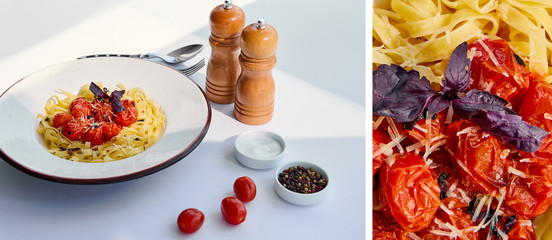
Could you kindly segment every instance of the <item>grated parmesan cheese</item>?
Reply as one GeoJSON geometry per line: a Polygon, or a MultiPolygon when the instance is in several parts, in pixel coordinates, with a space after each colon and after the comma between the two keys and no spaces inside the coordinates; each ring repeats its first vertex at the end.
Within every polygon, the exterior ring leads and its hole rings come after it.
{"type": "Polygon", "coordinates": [[[523,172],[519,170],[514,168],[511,166],[508,167],[508,172],[512,174],[523,178],[527,178],[527,175],[523,172]]]}
{"type": "Polygon", "coordinates": [[[471,127],[467,127],[462,130],[456,133],[458,134],[455,135],[459,136],[463,134],[474,133],[475,133],[480,130],[482,129],[478,126],[469,126],[471,127]]]}
{"type": "Polygon", "coordinates": [[[440,203],[440,208],[446,213],[451,216],[455,214],[446,206],[442,203],[440,203]]]}
{"type": "Polygon", "coordinates": [[[408,236],[412,239],[417,240],[422,240],[422,238],[421,238],[414,233],[412,232],[408,232],[408,236]]]}
{"type": "Polygon", "coordinates": [[[428,130],[424,128],[417,124],[415,124],[414,128],[415,128],[425,133],[428,133],[428,130]]]}
{"type": "Polygon", "coordinates": [[[480,214],[483,207],[486,201],[488,196],[485,195],[479,202],[477,207],[476,208],[472,217],[472,221],[475,222],[480,214]]]}
{"type": "Polygon", "coordinates": [[[378,128],[385,118],[386,117],[379,116],[373,124],[373,129],[378,129],[378,128]]]}
{"type": "Polygon", "coordinates": [[[398,146],[400,146],[400,142],[406,138],[406,136],[405,135],[401,135],[395,138],[390,142],[381,147],[373,153],[373,157],[376,157],[382,154],[383,153],[387,156],[392,155],[390,154],[386,154],[384,153],[389,153],[390,150],[392,154],[393,148],[393,147],[398,146]]]}
{"type": "Polygon", "coordinates": [[[509,76],[502,68],[499,64],[499,63],[496,57],[489,47],[480,39],[477,40],[477,41],[487,53],[492,62],[499,68],[504,76],[509,77],[509,76]]]}

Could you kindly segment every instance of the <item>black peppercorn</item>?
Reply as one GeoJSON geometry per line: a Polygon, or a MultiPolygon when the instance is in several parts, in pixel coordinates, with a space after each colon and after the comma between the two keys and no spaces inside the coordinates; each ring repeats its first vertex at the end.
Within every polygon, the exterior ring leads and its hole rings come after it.
{"type": "Polygon", "coordinates": [[[292,191],[299,193],[313,193],[317,192],[321,190],[327,185],[327,181],[320,173],[316,171],[312,168],[307,169],[301,166],[293,166],[283,171],[278,176],[279,183],[286,188],[292,191]]]}

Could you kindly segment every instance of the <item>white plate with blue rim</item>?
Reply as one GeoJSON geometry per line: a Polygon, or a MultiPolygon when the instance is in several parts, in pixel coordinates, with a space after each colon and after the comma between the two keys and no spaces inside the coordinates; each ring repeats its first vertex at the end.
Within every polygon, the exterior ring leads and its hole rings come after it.
{"type": "Polygon", "coordinates": [[[209,129],[211,118],[211,107],[201,88],[193,81],[176,70],[161,64],[149,61],[127,58],[107,57],[76,60],[50,66],[29,75],[16,82],[0,96],[0,157],[16,168],[31,175],[52,181],[79,184],[94,184],[118,182],[145,176],[170,166],[185,157],[199,145],[209,129]],[[50,154],[44,145],[41,137],[36,132],[39,122],[38,114],[43,112],[47,100],[61,89],[76,93],[84,85],[92,82],[101,82],[110,89],[115,89],[120,82],[128,88],[137,87],[144,89],[148,96],[160,105],[166,117],[166,126],[162,137],[152,146],[140,154],[121,160],[103,163],[86,163],[69,161],[50,154]]]}

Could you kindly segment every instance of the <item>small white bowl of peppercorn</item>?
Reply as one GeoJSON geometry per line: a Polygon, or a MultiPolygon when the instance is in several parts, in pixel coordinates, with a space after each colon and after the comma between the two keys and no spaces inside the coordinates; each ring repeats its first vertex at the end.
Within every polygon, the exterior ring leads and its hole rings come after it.
{"type": "Polygon", "coordinates": [[[299,205],[310,205],[318,203],[327,195],[329,180],[328,175],[325,170],[313,163],[301,161],[296,161],[284,164],[277,169],[275,175],[275,190],[280,197],[291,203],[299,205]]]}

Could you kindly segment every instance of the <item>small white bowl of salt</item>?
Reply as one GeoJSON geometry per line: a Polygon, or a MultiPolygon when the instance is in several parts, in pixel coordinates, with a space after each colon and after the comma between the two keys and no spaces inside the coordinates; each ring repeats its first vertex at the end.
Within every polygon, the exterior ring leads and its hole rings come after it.
{"type": "Polygon", "coordinates": [[[267,131],[255,130],[250,130],[241,134],[236,138],[234,155],[239,162],[248,167],[256,169],[268,169],[273,168],[279,165],[283,158],[286,147],[285,141],[282,137],[275,133],[267,131]]]}

